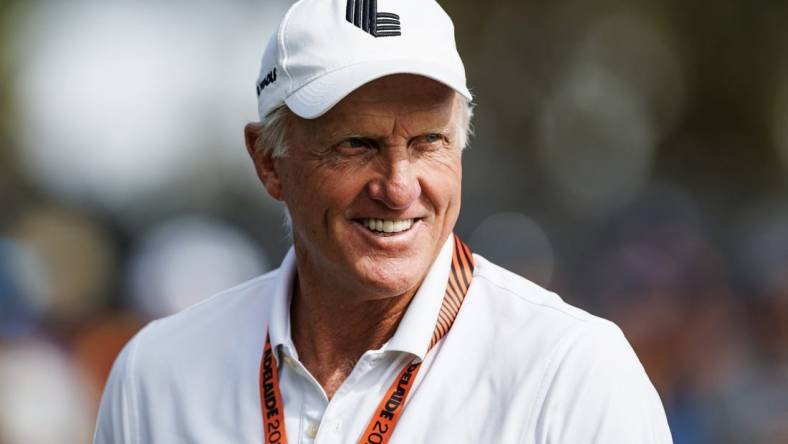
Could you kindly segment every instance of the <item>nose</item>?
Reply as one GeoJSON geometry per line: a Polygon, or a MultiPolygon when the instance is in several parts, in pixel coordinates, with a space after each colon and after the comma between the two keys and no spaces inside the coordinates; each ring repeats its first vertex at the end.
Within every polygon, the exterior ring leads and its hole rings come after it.
{"type": "Polygon", "coordinates": [[[413,160],[406,149],[402,150],[396,149],[387,150],[380,163],[380,175],[368,183],[368,190],[370,197],[383,203],[391,209],[400,210],[409,208],[419,197],[421,193],[421,187],[413,160]]]}

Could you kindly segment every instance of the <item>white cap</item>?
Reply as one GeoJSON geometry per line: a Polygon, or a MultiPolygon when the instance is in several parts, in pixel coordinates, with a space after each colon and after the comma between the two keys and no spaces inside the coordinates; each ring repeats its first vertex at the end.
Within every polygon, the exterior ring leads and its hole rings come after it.
{"type": "Polygon", "coordinates": [[[405,73],[421,75],[445,84],[472,101],[472,97],[466,86],[465,71],[454,42],[454,28],[450,18],[435,0],[300,0],[291,7],[284,17],[276,33],[270,39],[263,56],[260,74],[257,81],[258,111],[261,119],[284,102],[297,115],[309,119],[320,116],[357,88],[373,80],[390,74],[405,73]]]}

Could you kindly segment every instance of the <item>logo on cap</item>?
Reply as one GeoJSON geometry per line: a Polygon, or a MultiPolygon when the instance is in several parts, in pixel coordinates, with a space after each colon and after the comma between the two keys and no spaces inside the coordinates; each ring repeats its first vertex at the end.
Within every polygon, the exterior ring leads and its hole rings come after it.
{"type": "Polygon", "coordinates": [[[346,20],[354,26],[375,37],[401,36],[401,29],[399,15],[387,12],[377,12],[377,0],[347,0],[346,13],[346,20]]]}
{"type": "Polygon", "coordinates": [[[277,78],[276,73],[276,68],[274,68],[266,74],[267,75],[259,80],[256,86],[257,96],[259,97],[263,90],[269,85],[275,82],[277,78]]]}

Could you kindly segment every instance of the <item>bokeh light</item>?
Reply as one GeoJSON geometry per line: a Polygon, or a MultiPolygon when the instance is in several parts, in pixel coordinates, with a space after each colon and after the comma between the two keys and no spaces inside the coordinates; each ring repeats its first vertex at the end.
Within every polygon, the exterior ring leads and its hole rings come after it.
{"type": "Polygon", "coordinates": [[[649,179],[656,145],[662,131],[671,126],[678,113],[683,94],[679,63],[663,35],[646,21],[634,16],[620,15],[601,19],[590,26],[588,32],[580,38],[572,59],[554,91],[547,99],[541,119],[541,142],[538,147],[542,164],[566,206],[576,211],[597,216],[628,201],[649,179]]]}
{"type": "Polygon", "coordinates": [[[93,416],[95,412],[87,396],[89,392],[84,378],[71,363],[69,357],[56,347],[41,339],[31,337],[10,345],[0,343],[0,442],[7,444],[49,444],[59,442],[88,442],[92,433],[93,416]]]}
{"type": "Polygon", "coordinates": [[[103,303],[115,272],[115,253],[107,233],[93,221],[78,213],[53,207],[31,207],[21,214],[10,232],[21,248],[15,256],[22,267],[16,276],[29,284],[22,287],[35,287],[23,292],[23,296],[30,300],[33,306],[41,307],[41,315],[51,320],[62,322],[76,321],[98,309],[103,303]]]}
{"type": "Polygon", "coordinates": [[[684,111],[688,87],[682,56],[673,30],[657,18],[640,14],[619,12],[603,15],[591,23],[579,39],[572,57],[572,64],[602,67],[635,90],[642,101],[644,109],[660,135],[671,130],[684,111]]]}
{"type": "Polygon", "coordinates": [[[505,212],[492,215],[483,220],[471,234],[469,241],[471,245],[478,246],[476,251],[495,263],[525,277],[542,286],[549,286],[554,268],[554,255],[553,248],[544,230],[532,219],[525,215],[514,212],[505,212]]]}
{"type": "Polygon", "coordinates": [[[269,266],[267,255],[257,247],[253,239],[228,224],[202,217],[184,217],[165,222],[153,228],[140,240],[138,249],[132,254],[128,272],[128,279],[134,304],[140,312],[152,318],[162,317],[179,311],[220,291],[231,287],[266,271],[269,266]]]}
{"type": "Polygon", "coordinates": [[[647,178],[655,139],[654,131],[634,92],[628,88],[603,69],[590,69],[573,72],[578,78],[571,78],[565,88],[556,93],[547,107],[543,119],[543,139],[539,147],[542,161],[550,177],[555,183],[565,202],[583,212],[589,212],[593,209],[605,209],[624,202],[638,190],[647,178]]]}
{"type": "Polygon", "coordinates": [[[285,2],[271,2],[264,8],[252,1],[229,8],[206,2],[101,2],[83,0],[65,3],[45,2],[32,9],[21,31],[17,53],[25,58],[17,82],[22,162],[31,180],[53,195],[75,201],[86,201],[117,211],[165,190],[202,191],[195,194],[207,196],[222,183],[214,179],[224,172],[229,180],[240,178],[251,186],[254,182],[248,175],[235,173],[251,171],[243,146],[242,130],[245,123],[256,119],[254,88],[261,46],[276,25],[285,2]]]}
{"type": "Polygon", "coordinates": [[[0,337],[6,336],[10,337],[26,333],[35,326],[45,310],[47,303],[47,296],[51,293],[41,261],[37,257],[27,246],[14,239],[8,238],[0,238],[0,337]]]}

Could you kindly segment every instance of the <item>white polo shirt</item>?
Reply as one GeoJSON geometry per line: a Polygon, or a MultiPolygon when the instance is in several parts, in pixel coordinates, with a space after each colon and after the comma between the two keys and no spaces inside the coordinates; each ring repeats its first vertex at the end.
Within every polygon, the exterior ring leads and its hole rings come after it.
{"type": "Polygon", "coordinates": [[[99,444],[144,443],[263,443],[259,382],[260,362],[267,329],[275,348],[289,443],[351,444],[358,441],[383,395],[404,365],[417,357],[424,361],[391,440],[392,444],[433,443],[643,444],[672,442],[661,402],[638,359],[617,326],[565,303],[556,295],[476,255],[475,277],[452,329],[425,358],[448,278],[453,246],[451,235],[407,310],[394,336],[380,349],[366,352],[353,366],[352,372],[330,400],[299,360],[291,336],[289,304],[295,273],[295,258],[292,248],[279,269],[229,290],[173,316],[152,322],[135,336],[117,358],[102,399],[94,442],[99,444]]]}

